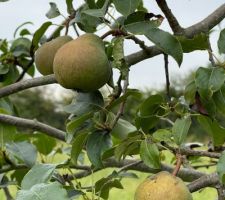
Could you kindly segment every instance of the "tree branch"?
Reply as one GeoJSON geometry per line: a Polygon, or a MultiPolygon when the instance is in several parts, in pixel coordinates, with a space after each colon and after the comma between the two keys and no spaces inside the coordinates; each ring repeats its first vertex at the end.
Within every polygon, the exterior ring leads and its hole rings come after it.
{"type": "Polygon", "coordinates": [[[125,57],[126,63],[130,66],[134,65],[146,59],[162,54],[163,52],[162,50],[155,46],[151,46],[146,48],[148,49],[146,50],[142,50],[135,53],[129,55],[125,57]]]}
{"type": "Polygon", "coordinates": [[[169,64],[168,59],[168,55],[166,54],[164,54],[164,67],[165,71],[166,83],[166,92],[167,98],[169,102],[171,101],[170,90],[170,85],[169,70],[169,66],[168,66],[169,64]]]}
{"type": "Polygon", "coordinates": [[[203,32],[207,33],[214,27],[222,21],[225,17],[225,4],[223,4],[212,13],[207,17],[201,21],[189,27],[184,30],[184,35],[189,38],[191,38],[198,34],[203,32]]]}
{"type": "Polygon", "coordinates": [[[2,88],[0,90],[0,98],[23,90],[30,88],[39,86],[44,85],[50,84],[57,83],[57,82],[54,75],[50,75],[46,76],[35,78],[30,79],[18,82],[2,88]]]}
{"type": "MultiPolygon", "coordinates": [[[[198,34],[202,32],[207,32],[217,25],[219,23],[225,18],[225,4],[223,4],[210,15],[200,22],[193,25],[183,30],[183,35],[189,38],[191,38],[198,34]]],[[[159,49],[159,48],[155,46],[150,46],[152,47],[148,47],[148,53],[146,53],[146,50],[142,50],[132,54],[126,56],[126,60],[127,62],[130,66],[149,58],[159,55],[163,53],[163,51],[159,49]]]]}
{"type": "Polygon", "coordinates": [[[48,135],[48,136],[56,138],[62,141],[65,141],[65,137],[66,133],[65,132],[50,126],[40,122],[36,120],[33,120],[21,118],[13,116],[2,114],[0,114],[0,122],[16,126],[17,127],[28,128],[33,130],[40,131],[48,135]]]}
{"type": "MultiPolygon", "coordinates": [[[[188,148],[180,148],[179,151],[182,155],[191,156],[199,156],[203,157],[216,158],[220,158],[221,154],[219,153],[211,152],[200,150],[195,150],[188,148]]],[[[161,144],[165,147],[164,148],[171,150],[174,154],[175,153],[179,150],[176,148],[172,147],[165,143],[161,144]]]]}
{"type": "MultiPolygon", "coordinates": [[[[141,160],[134,160],[126,159],[121,161],[117,161],[114,159],[107,159],[107,160],[103,162],[104,164],[104,168],[102,169],[111,168],[120,168],[123,170],[125,166],[126,171],[127,170],[131,170],[148,173],[157,173],[161,171],[167,171],[171,173],[172,173],[174,167],[167,165],[163,164],[161,165],[161,169],[154,169],[147,166],[142,162],[139,161],[141,160]]],[[[191,169],[181,168],[183,169],[180,169],[177,175],[179,177],[185,181],[190,182],[200,178],[201,177],[206,175],[207,174],[191,169]]],[[[74,177],[78,179],[86,177],[92,174],[92,172],[96,172],[102,170],[100,169],[94,169],[94,170],[90,168],[74,174],[69,176],[69,179],[74,179],[74,177]]]]}
{"type": "Polygon", "coordinates": [[[218,183],[219,185],[219,179],[217,173],[212,173],[214,174],[205,175],[194,181],[192,183],[188,184],[188,189],[189,187],[190,192],[194,192],[206,187],[215,187],[218,183]]]}
{"type": "Polygon", "coordinates": [[[166,0],[156,0],[157,3],[160,8],[166,17],[169,23],[169,24],[175,35],[181,35],[183,33],[183,29],[180,25],[178,21],[168,6],[166,0]]]}

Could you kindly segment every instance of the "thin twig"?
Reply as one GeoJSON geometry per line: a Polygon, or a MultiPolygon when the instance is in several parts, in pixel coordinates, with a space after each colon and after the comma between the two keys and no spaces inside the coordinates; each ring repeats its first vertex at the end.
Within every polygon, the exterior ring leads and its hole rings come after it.
{"type": "MultiPolygon", "coordinates": [[[[111,125],[110,129],[113,129],[116,124],[121,116],[123,114],[126,102],[126,99],[120,104],[119,109],[113,122],[111,125]]],[[[126,77],[126,79],[124,81],[124,85],[122,91],[123,94],[125,94],[128,88],[129,84],[129,72],[128,70],[126,77]]]]}
{"type": "Polygon", "coordinates": [[[110,35],[113,35],[115,32],[115,30],[109,30],[108,32],[104,33],[101,37],[102,41],[103,40],[110,35]]]}
{"type": "Polygon", "coordinates": [[[7,188],[9,187],[3,187],[3,190],[5,194],[6,198],[6,200],[13,200],[14,199],[10,193],[9,189],[7,188]]]}
{"type": "Polygon", "coordinates": [[[110,35],[117,36],[123,36],[126,38],[124,39],[129,39],[134,41],[137,44],[145,51],[146,51],[147,54],[150,53],[148,48],[149,47],[145,45],[144,41],[140,40],[140,39],[133,35],[129,34],[123,30],[119,29],[113,29],[115,30],[111,30],[102,35],[101,38],[104,39],[108,36],[110,35]]]}
{"type": "Polygon", "coordinates": [[[179,153],[176,154],[177,161],[176,162],[176,166],[172,173],[172,175],[177,176],[178,173],[181,167],[183,161],[182,160],[182,155],[179,153]]]}
{"type": "Polygon", "coordinates": [[[18,82],[23,79],[24,76],[33,64],[34,63],[34,59],[32,56],[32,58],[26,67],[25,67],[20,75],[16,81],[17,82],[18,82]]]}
{"type": "Polygon", "coordinates": [[[208,48],[209,60],[214,68],[215,66],[216,68],[216,64],[213,56],[213,51],[211,46],[209,34],[207,38],[208,48]]]}
{"type": "Polygon", "coordinates": [[[171,100],[170,91],[170,85],[169,72],[168,63],[169,65],[168,59],[168,55],[166,54],[164,54],[164,66],[165,70],[166,84],[166,94],[169,102],[171,100]]]}
{"type": "Polygon", "coordinates": [[[77,29],[76,24],[74,24],[72,25],[75,32],[78,38],[80,35],[77,29]]]}
{"type": "Polygon", "coordinates": [[[142,160],[138,161],[137,161],[124,166],[118,171],[118,174],[124,171],[128,170],[132,167],[137,165],[143,162],[142,160]]]}
{"type": "Polygon", "coordinates": [[[173,30],[174,34],[179,34],[180,36],[183,32],[183,28],[180,25],[178,21],[174,15],[173,14],[171,10],[168,6],[166,0],[156,0],[157,3],[160,8],[166,17],[172,30],[173,30]]]}

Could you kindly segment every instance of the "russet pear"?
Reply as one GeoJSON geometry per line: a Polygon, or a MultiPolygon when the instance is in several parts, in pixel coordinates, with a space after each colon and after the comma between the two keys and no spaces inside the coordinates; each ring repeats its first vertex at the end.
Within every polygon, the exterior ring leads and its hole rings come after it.
{"type": "Polygon", "coordinates": [[[35,63],[38,70],[42,75],[46,75],[53,74],[53,61],[56,53],[60,47],[61,47],[68,42],[72,40],[73,39],[69,36],[59,36],[61,37],[57,37],[57,38],[45,43],[37,49],[36,53],[35,54],[35,63]]]}
{"type": "Polygon", "coordinates": [[[105,52],[104,44],[101,38],[94,34],[88,33],[81,36],[76,39],[69,42],[60,48],[57,52],[55,56],[53,64],[53,68],[56,79],[60,85],[64,87],[64,88],[73,89],[84,92],[90,92],[98,89],[108,82],[110,78],[111,74],[111,68],[107,56],[105,52]]]}
{"type": "Polygon", "coordinates": [[[191,200],[193,199],[191,194],[183,181],[179,178],[165,171],[163,171],[147,179],[139,185],[136,191],[134,200],[191,200]]]}

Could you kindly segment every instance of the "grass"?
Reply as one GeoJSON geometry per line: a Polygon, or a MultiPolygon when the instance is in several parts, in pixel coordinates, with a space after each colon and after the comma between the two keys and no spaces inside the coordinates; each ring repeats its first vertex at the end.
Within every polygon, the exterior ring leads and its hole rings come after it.
{"type": "MultiPolygon", "coordinates": [[[[132,171],[137,174],[138,178],[137,179],[133,178],[125,178],[122,180],[122,184],[124,188],[125,189],[114,189],[110,190],[109,200],[115,200],[119,199],[126,200],[133,200],[135,191],[137,187],[144,179],[150,175],[151,174],[145,173],[143,173],[132,171]]],[[[108,168],[110,169],[105,169],[95,173],[89,176],[82,179],[77,180],[80,181],[82,185],[82,187],[88,187],[100,179],[109,175],[114,171],[112,170],[117,170],[119,169],[108,168]]],[[[194,193],[193,194],[193,200],[201,200],[203,199],[212,200],[216,199],[217,195],[217,193],[215,189],[211,188],[206,188],[194,193]]],[[[164,162],[168,163],[172,163],[174,161],[173,158],[172,154],[165,151],[164,153],[163,151],[164,162]]],[[[193,159],[192,164],[203,164],[208,161],[208,158],[202,158],[198,159],[193,159]]],[[[54,158],[55,163],[59,163],[65,160],[65,156],[59,155],[54,158]]],[[[211,173],[215,171],[215,167],[211,167],[207,169],[205,168],[198,169],[206,173],[211,173]]],[[[13,196],[15,197],[17,189],[15,186],[10,186],[9,188],[13,196]]],[[[1,188],[0,193],[0,200],[6,200],[3,190],[1,188]]],[[[68,170],[64,169],[60,170],[64,173],[68,173],[68,170]]],[[[82,196],[77,200],[83,200],[82,196]]],[[[88,162],[86,157],[84,162],[88,162]]],[[[52,162],[53,160],[49,160],[47,161],[52,162]]],[[[88,195],[91,196],[91,194],[88,195]]]]}

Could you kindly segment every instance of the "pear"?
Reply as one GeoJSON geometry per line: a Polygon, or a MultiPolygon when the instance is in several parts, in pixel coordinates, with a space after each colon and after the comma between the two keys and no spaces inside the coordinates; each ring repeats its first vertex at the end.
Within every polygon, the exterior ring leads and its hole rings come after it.
{"type": "Polygon", "coordinates": [[[56,53],[58,49],[66,43],[72,40],[74,40],[69,36],[59,36],[61,37],[57,37],[57,38],[45,43],[40,47],[37,50],[35,54],[35,63],[38,70],[42,75],[46,75],[53,74],[53,61],[56,53]]]}
{"type": "Polygon", "coordinates": [[[179,178],[165,171],[163,171],[151,177],[146,179],[144,182],[139,185],[136,191],[134,200],[191,200],[193,199],[191,194],[183,181],[179,178]]]}
{"type": "Polygon", "coordinates": [[[60,85],[64,87],[64,88],[73,89],[84,92],[90,92],[96,90],[100,88],[109,81],[111,74],[111,68],[107,56],[105,52],[104,44],[101,38],[96,35],[91,33],[88,33],[81,36],[74,40],[69,42],[60,48],[57,52],[54,59],[53,65],[53,69],[56,79],[60,85]]]}

